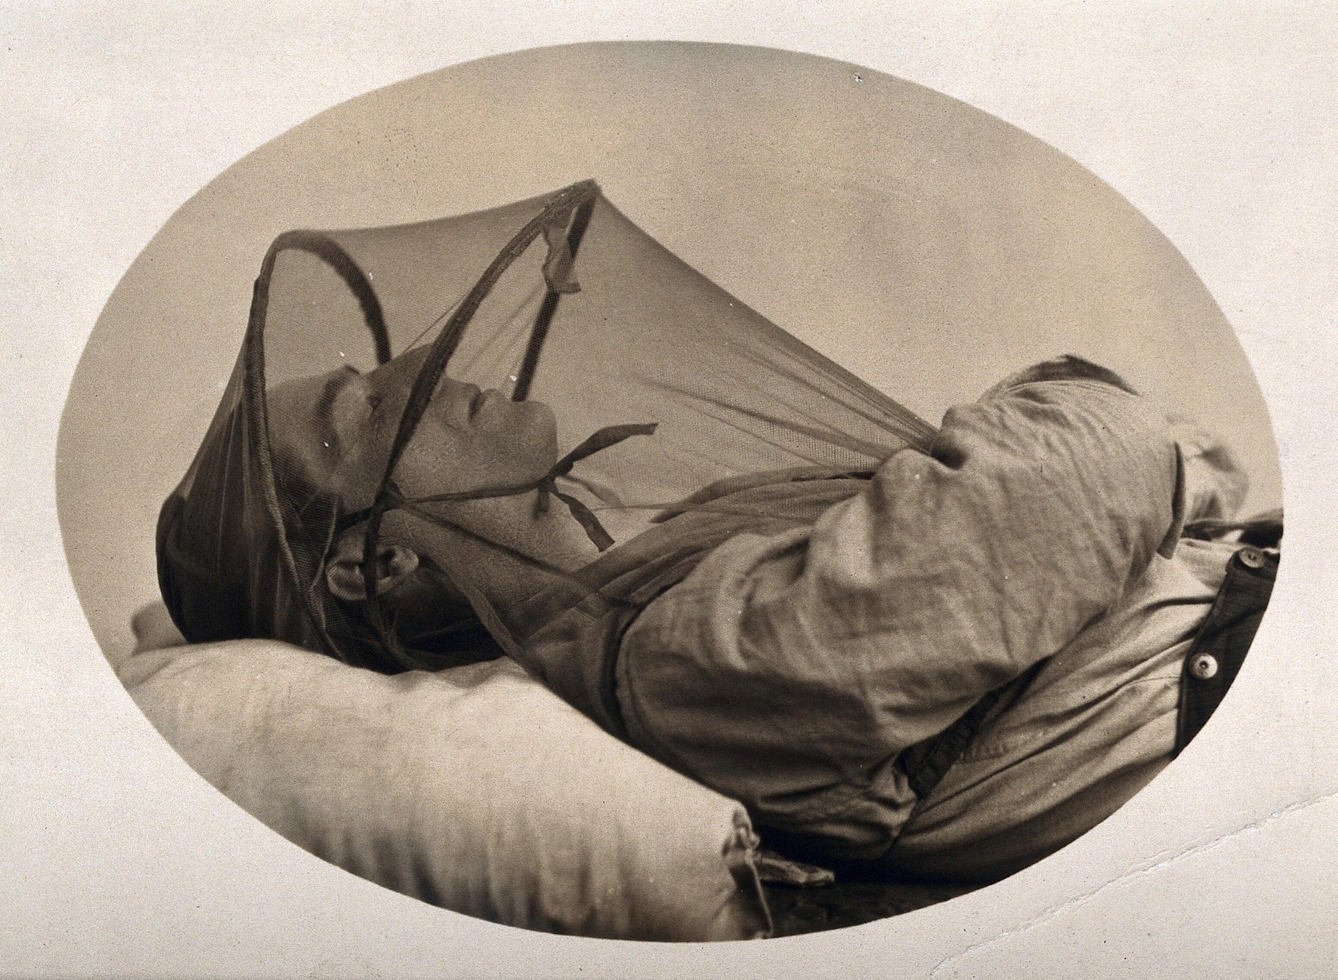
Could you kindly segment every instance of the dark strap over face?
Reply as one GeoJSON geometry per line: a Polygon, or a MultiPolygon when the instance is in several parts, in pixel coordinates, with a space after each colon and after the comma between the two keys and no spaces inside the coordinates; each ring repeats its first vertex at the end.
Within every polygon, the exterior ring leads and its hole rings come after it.
{"type": "Polygon", "coordinates": [[[1229,563],[1225,581],[1185,660],[1181,680],[1176,740],[1173,753],[1178,754],[1198,734],[1222,700],[1238,672],[1253,639],[1271,595],[1278,564],[1278,555],[1247,545],[1235,553],[1229,563]]]}
{"type": "MultiPolygon", "coordinates": [[[[594,181],[582,181],[554,194],[539,212],[514,235],[447,319],[432,346],[411,388],[386,462],[383,476],[365,524],[364,549],[361,569],[368,601],[365,605],[365,617],[384,645],[399,660],[405,660],[397,639],[382,613],[377,594],[377,540],[383,515],[394,506],[393,477],[398,462],[413,436],[447,366],[472,318],[504,272],[546,228],[567,223],[573,211],[592,201],[599,191],[594,181]]],[[[545,262],[545,274],[550,292],[559,293],[577,288],[570,276],[570,256],[563,260],[545,262]]],[[[550,252],[555,241],[550,240],[550,252]]]]}

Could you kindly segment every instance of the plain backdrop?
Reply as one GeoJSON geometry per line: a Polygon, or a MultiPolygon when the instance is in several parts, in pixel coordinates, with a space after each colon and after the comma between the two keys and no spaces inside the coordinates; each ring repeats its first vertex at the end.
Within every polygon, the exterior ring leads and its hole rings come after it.
{"type": "Polygon", "coordinates": [[[0,16],[0,166],[0,283],[4,283],[3,410],[4,534],[10,560],[0,627],[0,972],[17,976],[1126,976],[1321,977],[1337,973],[1338,865],[1335,745],[1333,571],[1335,299],[1335,71],[1338,13],[1317,5],[1252,5],[753,3],[640,6],[588,3],[383,4],[11,4],[0,16]],[[541,44],[655,38],[760,45],[827,55],[907,79],[963,100],[1046,141],[1109,183],[1178,247],[1235,328],[1271,410],[1288,513],[1287,553],[1275,599],[1247,666],[1219,717],[1173,768],[1093,834],[1026,872],[961,900],[852,931],[720,949],[569,940],[503,929],[424,906],[342,873],[279,839],[198,779],[152,731],[107,668],[72,589],[55,516],[55,442],[62,404],[83,345],[118,279],[172,213],[227,165],[319,111],[369,90],[457,62],[541,44]]]}

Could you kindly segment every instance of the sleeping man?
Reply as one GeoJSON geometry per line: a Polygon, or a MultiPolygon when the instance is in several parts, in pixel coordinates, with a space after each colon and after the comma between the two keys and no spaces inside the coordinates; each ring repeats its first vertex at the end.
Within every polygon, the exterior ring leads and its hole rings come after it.
{"type": "Polygon", "coordinates": [[[239,367],[189,472],[162,508],[157,535],[161,593],[182,635],[194,642],[250,637],[281,640],[377,671],[438,670],[506,655],[614,736],[745,806],[769,847],[861,877],[971,883],[997,879],[1055,850],[1104,819],[1159,772],[1204,723],[1236,673],[1271,590],[1281,517],[1233,524],[1246,484],[1225,448],[1186,422],[1171,419],[1111,371],[1071,356],[1019,371],[933,427],[750,310],[666,252],[584,182],[544,199],[402,229],[280,235],[263,263],[239,367]],[[279,256],[297,250],[318,256],[356,297],[380,365],[361,373],[344,365],[346,337],[318,316],[325,296],[280,283],[279,256]],[[490,255],[484,274],[435,321],[422,290],[490,255]],[[548,252],[513,283],[507,277],[542,234],[548,252]],[[507,337],[531,297],[539,307],[528,336],[507,337]],[[460,354],[467,326],[481,344],[460,354]]]}
{"type": "MultiPolygon", "coordinates": [[[[160,580],[175,622],[192,642],[256,634],[309,646],[320,629],[342,638],[330,652],[374,669],[436,668],[506,653],[609,731],[681,772],[745,804],[767,843],[853,875],[972,882],[998,878],[1049,853],[1104,819],[1166,765],[1183,740],[1192,683],[1235,672],[1204,647],[1205,622],[1232,570],[1253,589],[1255,623],[1275,558],[1239,541],[1187,539],[1184,528],[1228,515],[1244,491],[1222,448],[1167,418],[1110,372],[1074,357],[1045,363],[1012,376],[972,404],[951,408],[927,451],[899,450],[869,474],[763,473],[706,490],[648,517],[621,515],[568,477],[574,462],[559,458],[553,411],[442,377],[393,468],[389,501],[372,517],[402,415],[429,353],[419,347],[364,375],[347,369],[277,385],[266,398],[274,478],[303,540],[323,542],[315,559],[316,617],[285,574],[283,542],[264,521],[227,511],[227,483],[238,480],[241,415],[210,433],[186,489],[165,504],[159,530],[160,580]]],[[[596,451],[627,441],[654,443],[648,426],[591,439],[596,451]]]]}

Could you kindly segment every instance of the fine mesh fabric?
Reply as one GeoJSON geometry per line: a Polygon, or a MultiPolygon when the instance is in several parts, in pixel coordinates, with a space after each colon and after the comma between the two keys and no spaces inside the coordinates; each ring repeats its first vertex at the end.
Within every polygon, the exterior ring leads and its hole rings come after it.
{"type": "MultiPolygon", "coordinates": [[[[935,430],[914,414],[782,330],[681,261],[625,217],[588,180],[545,196],[463,216],[384,228],[287,233],[277,238],[262,262],[243,348],[217,414],[191,467],[162,509],[158,539],[159,573],[165,601],[183,635],[195,642],[246,637],[278,638],[374,669],[438,668],[520,649],[545,620],[596,592],[640,593],[626,585],[630,566],[653,566],[656,542],[673,542],[672,529],[714,511],[711,533],[692,538],[696,551],[794,513],[847,496],[887,457],[903,448],[925,449],[935,430]],[[510,482],[445,464],[441,492],[405,496],[401,469],[439,406],[444,378],[549,407],[556,422],[558,463],[510,482]],[[444,615],[429,625],[415,624],[377,587],[382,529],[396,512],[411,513],[464,536],[475,550],[458,561],[439,553],[420,570],[420,580],[440,584],[444,615]],[[373,370],[395,371],[397,394],[381,398],[379,428],[357,447],[321,439],[330,403],[282,394],[321,388],[323,378],[373,370]],[[535,513],[555,511],[587,540],[587,557],[558,563],[472,522],[473,507],[501,498],[524,499],[535,513]],[[326,583],[332,546],[349,532],[359,534],[364,603],[337,599],[326,583]],[[494,547],[525,581],[509,591],[479,577],[478,547],[494,547]],[[379,475],[352,491],[354,463],[379,475]]],[[[497,473],[508,471],[504,441],[489,456],[497,473]]]]}

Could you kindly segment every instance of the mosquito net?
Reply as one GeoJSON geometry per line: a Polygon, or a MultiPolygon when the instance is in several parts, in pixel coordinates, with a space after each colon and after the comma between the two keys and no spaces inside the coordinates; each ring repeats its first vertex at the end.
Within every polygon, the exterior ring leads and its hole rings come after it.
{"type": "Polygon", "coordinates": [[[599,657],[570,652],[545,660],[535,639],[573,622],[614,622],[599,634],[606,640],[644,603],[679,579],[709,550],[736,532],[800,525],[858,489],[879,463],[901,448],[924,448],[935,431],[927,423],[776,326],[686,265],[625,217],[588,180],[546,196],[462,216],[395,227],[281,234],[263,258],[242,351],[216,416],[190,469],[162,508],[158,537],[159,573],[165,600],[183,634],[193,642],[251,636],[282,639],[378,670],[434,669],[508,651],[598,718],[599,657]]]}

